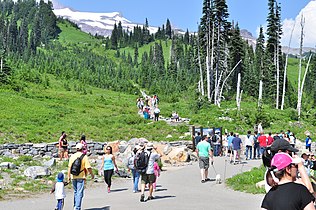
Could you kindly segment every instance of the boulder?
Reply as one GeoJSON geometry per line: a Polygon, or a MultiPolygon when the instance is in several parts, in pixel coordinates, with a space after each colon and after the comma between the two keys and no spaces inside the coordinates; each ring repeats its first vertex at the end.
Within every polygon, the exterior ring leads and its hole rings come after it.
{"type": "Polygon", "coordinates": [[[189,156],[187,148],[182,146],[183,147],[174,147],[170,153],[168,154],[169,158],[178,162],[187,162],[189,160],[189,156]]]}
{"type": "Polygon", "coordinates": [[[112,147],[112,152],[115,153],[119,152],[119,149],[120,141],[112,141],[114,142],[109,142],[108,145],[112,147]]]}
{"type": "Polygon", "coordinates": [[[164,153],[162,154],[167,155],[172,151],[172,146],[171,148],[170,144],[168,144],[164,147],[163,152],[164,153]]]}
{"type": "Polygon", "coordinates": [[[49,160],[44,162],[43,165],[50,168],[51,167],[55,165],[56,164],[56,160],[53,158],[49,160]]]}
{"type": "Polygon", "coordinates": [[[47,167],[37,166],[30,166],[32,167],[28,167],[24,172],[24,175],[28,177],[30,177],[34,179],[35,179],[42,176],[50,176],[51,174],[51,173],[47,167]]]}
{"type": "Polygon", "coordinates": [[[18,167],[16,165],[10,162],[2,162],[1,164],[0,162],[0,167],[3,168],[11,169],[15,169],[18,167]]]}
{"type": "Polygon", "coordinates": [[[257,183],[256,182],[256,187],[259,188],[264,188],[265,184],[265,181],[263,180],[261,181],[257,183]]]}

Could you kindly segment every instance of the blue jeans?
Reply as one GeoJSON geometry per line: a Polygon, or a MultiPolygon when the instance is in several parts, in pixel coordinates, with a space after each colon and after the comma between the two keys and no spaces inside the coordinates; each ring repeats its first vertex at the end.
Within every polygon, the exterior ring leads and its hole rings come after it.
{"type": "Polygon", "coordinates": [[[139,182],[140,174],[136,169],[132,169],[133,181],[133,191],[138,192],[138,184],[139,182]]]}
{"type": "Polygon", "coordinates": [[[247,159],[252,159],[252,146],[249,145],[249,147],[247,144],[246,149],[246,157],[247,159]],[[250,157],[248,158],[248,153],[250,157]]]}
{"type": "Polygon", "coordinates": [[[81,210],[81,205],[84,194],[84,179],[73,179],[72,182],[73,187],[74,191],[74,210],[81,210]]]}

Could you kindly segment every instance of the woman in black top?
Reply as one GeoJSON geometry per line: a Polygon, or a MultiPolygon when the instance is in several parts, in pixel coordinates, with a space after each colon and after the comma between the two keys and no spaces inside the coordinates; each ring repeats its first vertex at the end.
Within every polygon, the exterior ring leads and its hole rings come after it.
{"type": "Polygon", "coordinates": [[[313,202],[315,199],[313,195],[309,192],[307,188],[303,185],[295,182],[298,169],[298,167],[302,167],[302,163],[301,159],[292,159],[292,157],[286,153],[277,153],[273,158],[271,162],[271,166],[267,173],[267,179],[270,186],[274,186],[270,190],[265,196],[261,206],[262,210],[315,210],[313,202]]]}

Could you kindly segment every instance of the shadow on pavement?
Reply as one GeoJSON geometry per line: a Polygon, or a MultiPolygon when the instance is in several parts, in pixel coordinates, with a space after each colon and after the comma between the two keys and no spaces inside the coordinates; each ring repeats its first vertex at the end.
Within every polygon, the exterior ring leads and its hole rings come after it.
{"type": "Polygon", "coordinates": [[[123,188],[119,189],[111,189],[111,192],[119,192],[128,190],[128,188],[123,188]]]}
{"type": "Polygon", "coordinates": [[[169,198],[175,198],[176,196],[171,195],[168,195],[164,196],[154,196],[154,200],[162,199],[169,198]]]}
{"type": "Polygon", "coordinates": [[[159,188],[161,189],[156,189],[155,193],[156,192],[167,191],[167,189],[163,188],[159,188]]]}
{"type": "Polygon", "coordinates": [[[110,206],[106,206],[104,207],[97,208],[99,207],[96,208],[92,208],[86,209],[84,210],[110,210],[110,206]]]}

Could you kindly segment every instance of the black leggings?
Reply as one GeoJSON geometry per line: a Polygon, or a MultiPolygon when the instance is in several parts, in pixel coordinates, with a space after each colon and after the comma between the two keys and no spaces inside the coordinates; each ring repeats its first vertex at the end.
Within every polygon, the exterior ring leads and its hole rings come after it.
{"type": "Polygon", "coordinates": [[[104,170],[104,177],[105,183],[109,186],[107,187],[111,187],[111,178],[113,174],[114,170],[115,169],[110,169],[112,170],[104,170]]]}

